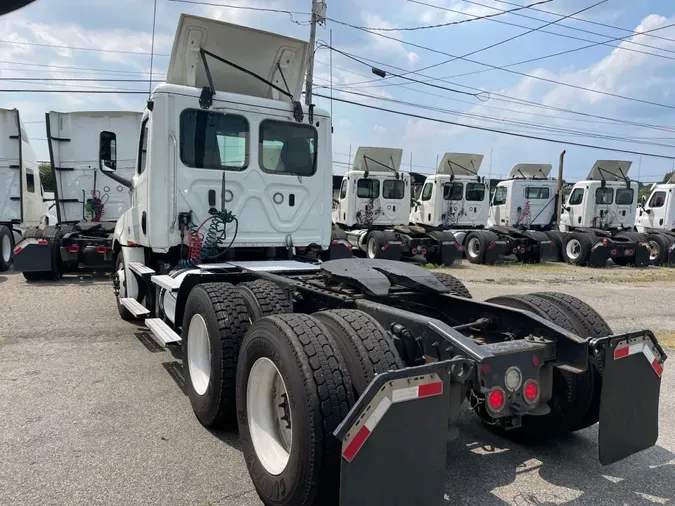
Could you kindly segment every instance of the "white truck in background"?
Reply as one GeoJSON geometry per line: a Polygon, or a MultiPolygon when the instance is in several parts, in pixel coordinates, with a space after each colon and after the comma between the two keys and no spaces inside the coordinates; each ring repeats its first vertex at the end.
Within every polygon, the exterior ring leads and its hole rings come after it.
{"type": "Polygon", "coordinates": [[[400,172],[402,149],[377,147],[358,147],[352,168],[344,174],[338,199],[333,202],[333,237],[338,240],[346,239],[353,248],[362,251],[369,259],[380,258],[398,260],[402,257],[423,256],[428,262],[449,266],[461,255],[461,248],[452,234],[446,231],[434,229],[429,230],[410,223],[412,194],[410,174],[400,172]]]}
{"type": "Polygon", "coordinates": [[[39,169],[35,154],[21,121],[18,109],[0,109],[0,272],[9,270],[12,265],[14,246],[20,241],[25,227],[36,227],[56,223],[56,219],[48,210],[43,194],[39,169]]]}
{"type": "Polygon", "coordinates": [[[636,231],[645,235],[650,248],[650,263],[654,265],[661,265],[675,268],[675,203],[673,203],[673,191],[675,187],[675,176],[671,176],[667,183],[652,185],[649,197],[643,198],[638,208],[635,220],[635,227],[636,231]]]}
{"type": "Polygon", "coordinates": [[[137,158],[144,156],[143,150],[139,151],[137,144],[141,113],[104,111],[100,112],[46,112],[46,131],[54,184],[54,203],[58,224],[28,228],[24,233],[24,239],[14,247],[15,270],[22,272],[26,280],[59,279],[64,273],[82,270],[112,270],[112,236],[117,219],[131,206],[130,180],[134,172],[137,158]],[[107,175],[99,171],[99,145],[103,142],[111,150],[116,161],[116,174],[107,175]]]}
{"type": "Polygon", "coordinates": [[[640,267],[648,265],[650,261],[650,251],[646,236],[633,230],[636,217],[639,183],[629,180],[628,175],[632,162],[613,160],[597,160],[585,180],[575,183],[567,200],[563,206],[560,223],[562,256],[569,264],[603,267],[610,258],[616,265],[629,265],[640,267]]]}

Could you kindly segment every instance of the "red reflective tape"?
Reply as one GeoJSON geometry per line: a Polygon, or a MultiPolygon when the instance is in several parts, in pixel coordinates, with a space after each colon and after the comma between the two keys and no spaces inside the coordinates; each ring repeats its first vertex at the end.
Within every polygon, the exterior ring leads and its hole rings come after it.
{"type": "Polygon", "coordinates": [[[663,372],[663,366],[659,363],[657,359],[655,358],[652,362],[651,364],[654,370],[659,377],[661,377],[663,372]]]}
{"type": "Polygon", "coordinates": [[[625,346],[625,347],[615,349],[614,354],[614,360],[618,359],[623,358],[629,355],[630,350],[629,346],[625,346]]]}
{"type": "Polygon", "coordinates": [[[382,251],[386,251],[391,244],[388,240],[382,247],[381,249],[382,251]]]}
{"type": "Polygon", "coordinates": [[[422,385],[419,385],[418,397],[420,398],[442,394],[443,390],[443,383],[439,381],[440,382],[426,384],[422,385]]]}
{"type": "Polygon", "coordinates": [[[47,245],[48,243],[48,241],[44,239],[39,239],[37,242],[38,245],[47,245]]]}
{"type": "Polygon", "coordinates": [[[352,440],[343,451],[343,456],[349,463],[352,460],[361,448],[371,433],[371,432],[364,424],[352,440]]]}
{"type": "Polygon", "coordinates": [[[22,246],[17,246],[16,248],[15,246],[14,253],[15,255],[19,253],[23,248],[22,246]]]}

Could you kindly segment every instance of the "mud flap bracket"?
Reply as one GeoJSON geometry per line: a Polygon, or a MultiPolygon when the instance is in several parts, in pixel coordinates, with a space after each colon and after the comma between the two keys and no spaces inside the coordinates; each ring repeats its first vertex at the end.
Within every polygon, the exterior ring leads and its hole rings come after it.
{"type": "Polygon", "coordinates": [[[602,465],[608,465],[654,445],[658,437],[658,418],[661,377],[666,356],[651,330],[591,340],[590,346],[595,348],[599,345],[605,347],[604,369],[600,408],[599,443],[599,459],[602,465]]]}

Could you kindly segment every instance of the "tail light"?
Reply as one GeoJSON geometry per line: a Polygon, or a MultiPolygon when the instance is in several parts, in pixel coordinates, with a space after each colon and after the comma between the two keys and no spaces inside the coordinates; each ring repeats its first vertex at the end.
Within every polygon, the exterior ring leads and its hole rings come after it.
{"type": "Polygon", "coordinates": [[[418,251],[417,248],[413,248],[412,250],[412,254],[415,255],[417,255],[418,251]]]}
{"type": "Polygon", "coordinates": [[[627,249],[625,252],[626,255],[628,256],[632,256],[634,253],[635,252],[631,249],[627,249]]]}
{"type": "Polygon", "coordinates": [[[516,247],[513,248],[513,253],[516,254],[518,253],[518,248],[516,247]]]}
{"type": "Polygon", "coordinates": [[[421,255],[424,256],[427,254],[427,250],[423,248],[421,250],[421,255]]]}
{"type": "Polygon", "coordinates": [[[106,246],[97,246],[96,248],[96,252],[99,253],[103,254],[107,253],[108,249],[106,246]]]}
{"type": "Polygon", "coordinates": [[[612,249],[611,252],[610,252],[612,256],[616,256],[617,255],[617,251],[616,249],[612,249]]]}
{"type": "Polygon", "coordinates": [[[80,247],[78,246],[80,245],[70,245],[67,247],[67,251],[70,253],[75,253],[79,252],[80,247]]]}
{"type": "Polygon", "coordinates": [[[339,241],[337,240],[332,240],[332,244],[335,245],[339,244],[339,241]]]}
{"type": "Polygon", "coordinates": [[[487,397],[487,406],[489,410],[495,413],[498,413],[503,410],[506,402],[506,396],[504,390],[500,387],[495,387],[489,391],[487,397]]]}
{"type": "Polygon", "coordinates": [[[540,392],[538,383],[534,380],[529,380],[525,382],[523,389],[523,396],[526,402],[530,404],[535,404],[539,399],[540,392]]]}
{"type": "Polygon", "coordinates": [[[48,243],[48,241],[44,239],[38,239],[37,244],[40,245],[47,245],[48,243]]]}
{"type": "Polygon", "coordinates": [[[521,247],[520,249],[520,253],[525,253],[526,250],[525,247],[521,247]]]}

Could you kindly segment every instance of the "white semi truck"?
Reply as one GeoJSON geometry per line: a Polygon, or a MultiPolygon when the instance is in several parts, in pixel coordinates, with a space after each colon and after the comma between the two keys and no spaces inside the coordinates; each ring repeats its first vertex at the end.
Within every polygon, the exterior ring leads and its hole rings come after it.
{"type": "Polygon", "coordinates": [[[59,223],[26,229],[23,240],[15,247],[15,270],[22,271],[27,280],[59,279],[64,273],[86,270],[112,271],[112,237],[116,221],[131,205],[130,181],[135,169],[138,154],[137,137],[140,126],[140,112],[98,112],[46,113],[46,131],[54,184],[54,207],[59,223]],[[103,142],[116,156],[116,172],[111,176],[99,171],[99,146],[103,142]]]}
{"type": "Polygon", "coordinates": [[[553,248],[549,237],[537,231],[541,220],[523,219],[512,219],[511,215],[518,212],[525,217],[524,209],[530,211],[530,200],[534,198],[535,191],[525,190],[530,187],[539,188],[539,181],[530,181],[549,166],[534,164],[518,164],[512,170],[508,181],[501,182],[497,188],[499,199],[496,204],[489,204],[489,182],[478,174],[483,158],[481,154],[445,153],[434,175],[428,176],[411,214],[411,222],[430,231],[444,231],[452,234],[463,249],[468,260],[472,263],[494,264],[506,255],[515,254],[520,260],[534,262],[546,261],[553,256],[553,248]]]}
{"type": "Polygon", "coordinates": [[[638,183],[629,179],[628,174],[631,165],[631,161],[605,160],[597,160],[585,180],[575,183],[567,200],[563,206],[559,228],[564,233],[561,237],[562,256],[570,264],[603,267],[608,259],[619,265],[630,265],[641,267],[649,264],[650,251],[646,236],[633,230],[637,211],[638,183]]]}
{"type": "Polygon", "coordinates": [[[635,228],[637,232],[645,234],[650,250],[650,263],[654,265],[664,265],[670,267],[675,267],[675,205],[673,201],[673,191],[675,187],[675,176],[671,176],[667,183],[653,185],[649,196],[643,199],[638,208],[635,220],[635,228]]]}
{"type": "Polygon", "coordinates": [[[375,147],[358,147],[353,166],[343,177],[338,198],[334,201],[332,218],[334,226],[333,234],[336,239],[345,238],[354,249],[362,251],[371,259],[380,258],[398,260],[402,257],[422,256],[433,263],[449,266],[461,255],[461,247],[451,233],[438,229],[428,230],[410,223],[411,205],[411,174],[400,172],[402,149],[375,147]]]}
{"type": "Polygon", "coordinates": [[[0,109],[0,272],[8,270],[12,265],[14,257],[13,253],[14,247],[20,241],[25,228],[56,223],[56,218],[46,209],[39,169],[35,154],[21,121],[19,111],[15,109],[0,109]]]}
{"type": "MultiPolygon", "coordinates": [[[[326,111],[298,103],[310,48],[306,42],[194,16],[181,15],[166,80],[155,88],[143,113],[136,170],[131,180],[133,204],[118,221],[113,239],[117,267],[113,286],[122,318],[143,320],[160,345],[181,345],[185,388],[197,419],[207,427],[238,427],[244,459],[261,501],[267,506],[445,504],[447,441],[458,434],[455,426],[466,398],[486,423],[522,435],[559,435],[600,422],[600,461],[607,465],[654,444],[658,436],[659,389],[665,354],[650,330],[614,335],[599,315],[578,299],[555,293],[508,297],[492,302],[474,301],[460,280],[403,262],[352,258],[318,262],[311,253],[331,247],[331,120],[326,111]]],[[[102,141],[101,168],[111,175],[116,172],[114,151],[102,141]]]]}

